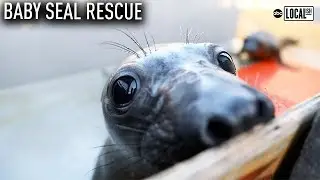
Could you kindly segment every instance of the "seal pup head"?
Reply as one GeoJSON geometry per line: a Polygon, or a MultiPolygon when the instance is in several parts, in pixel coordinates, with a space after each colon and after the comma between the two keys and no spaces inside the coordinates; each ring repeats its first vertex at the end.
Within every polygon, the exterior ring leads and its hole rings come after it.
{"type": "MultiPolygon", "coordinates": [[[[108,131],[113,142],[117,144],[126,146],[126,152],[117,152],[130,157],[136,157],[144,163],[158,171],[165,169],[178,162],[185,160],[210,147],[216,146],[240,133],[248,130],[260,123],[266,123],[274,117],[274,108],[272,102],[263,94],[252,88],[236,76],[236,68],[230,55],[220,46],[210,43],[172,43],[159,48],[155,51],[149,53],[144,56],[131,56],[120,66],[107,83],[102,95],[102,106],[108,131]]],[[[149,172],[140,169],[147,176],[149,172]]],[[[136,163],[131,166],[138,166],[136,163]]]]}

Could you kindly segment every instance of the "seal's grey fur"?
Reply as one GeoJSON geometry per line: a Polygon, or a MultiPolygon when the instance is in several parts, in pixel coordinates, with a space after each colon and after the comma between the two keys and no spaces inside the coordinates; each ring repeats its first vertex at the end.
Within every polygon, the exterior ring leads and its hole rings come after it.
{"type": "Polygon", "coordinates": [[[139,58],[133,55],[126,59],[123,63],[110,78],[106,85],[101,98],[103,113],[105,117],[106,125],[110,135],[102,149],[93,178],[93,180],[131,180],[142,179],[169,167],[174,164],[189,158],[207,148],[216,146],[239,133],[251,129],[254,125],[267,122],[274,117],[274,108],[271,101],[264,95],[249,86],[235,75],[230,62],[224,62],[218,61],[222,52],[228,53],[221,47],[211,43],[171,43],[164,45],[156,45],[157,49],[145,56],[141,53],[139,58]],[[114,96],[113,91],[115,82],[122,76],[130,76],[136,80],[136,90],[133,99],[126,106],[117,107],[113,101],[114,96]],[[226,69],[222,63],[226,63],[232,68],[226,69]]]}

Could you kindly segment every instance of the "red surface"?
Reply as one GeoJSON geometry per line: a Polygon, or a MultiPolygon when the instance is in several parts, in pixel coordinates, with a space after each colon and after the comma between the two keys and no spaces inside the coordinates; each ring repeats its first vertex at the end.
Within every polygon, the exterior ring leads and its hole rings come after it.
{"type": "Polygon", "coordinates": [[[291,69],[280,65],[273,60],[269,60],[254,64],[244,67],[239,70],[239,76],[248,83],[263,92],[271,98],[275,105],[276,109],[276,115],[280,114],[286,110],[290,107],[307,99],[320,92],[320,82],[318,78],[320,75],[320,71],[308,68],[291,69]]]}

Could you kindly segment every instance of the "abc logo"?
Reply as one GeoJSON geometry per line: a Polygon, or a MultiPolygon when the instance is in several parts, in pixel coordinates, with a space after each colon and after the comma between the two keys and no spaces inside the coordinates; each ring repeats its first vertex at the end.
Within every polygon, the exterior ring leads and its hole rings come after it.
{"type": "Polygon", "coordinates": [[[276,18],[280,18],[282,15],[283,14],[281,10],[279,9],[275,9],[273,12],[273,16],[276,18]]]}

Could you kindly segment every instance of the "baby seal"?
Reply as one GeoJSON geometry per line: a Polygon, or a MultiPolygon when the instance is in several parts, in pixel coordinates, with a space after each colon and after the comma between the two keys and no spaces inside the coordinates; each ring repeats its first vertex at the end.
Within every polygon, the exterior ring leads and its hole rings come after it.
{"type": "Polygon", "coordinates": [[[271,101],[263,94],[254,89],[238,78],[234,63],[229,53],[220,46],[210,43],[172,43],[147,53],[148,49],[143,53],[129,58],[120,66],[107,83],[102,94],[102,107],[107,129],[110,135],[103,147],[96,166],[93,180],[134,180],[146,178],[175,164],[191,157],[208,148],[219,145],[238,134],[250,130],[254,126],[261,123],[266,123],[272,120],[274,116],[274,107],[271,101]]]}

